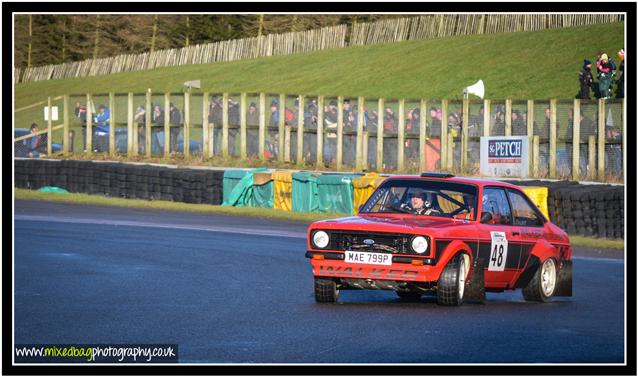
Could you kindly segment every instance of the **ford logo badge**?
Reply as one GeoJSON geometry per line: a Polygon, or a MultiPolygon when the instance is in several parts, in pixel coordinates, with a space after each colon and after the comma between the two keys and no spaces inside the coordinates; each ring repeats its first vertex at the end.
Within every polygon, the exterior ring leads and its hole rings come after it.
{"type": "Polygon", "coordinates": [[[374,244],[376,242],[372,239],[367,239],[363,240],[364,241],[362,242],[366,245],[370,246],[374,244]]]}

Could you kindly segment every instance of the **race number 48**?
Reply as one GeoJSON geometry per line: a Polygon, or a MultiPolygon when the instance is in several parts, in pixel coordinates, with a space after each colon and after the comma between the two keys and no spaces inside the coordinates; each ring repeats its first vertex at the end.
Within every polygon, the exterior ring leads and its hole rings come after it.
{"type": "Polygon", "coordinates": [[[491,248],[489,260],[488,271],[504,271],[506,261],[507,257],[508,246],[508,242],[505,235],[505,232],[491,232],[491,248]]]}

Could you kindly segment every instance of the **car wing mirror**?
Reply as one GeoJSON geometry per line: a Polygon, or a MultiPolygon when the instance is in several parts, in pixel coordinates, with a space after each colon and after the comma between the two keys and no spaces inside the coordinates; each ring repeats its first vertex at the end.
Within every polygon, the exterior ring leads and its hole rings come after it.
{"type": "Polygon", "coordinates": [[[481,217],[480,222],[483,223],[487,223],[492,220],[492,216],[490,212],[481,212],[481,217]]]}

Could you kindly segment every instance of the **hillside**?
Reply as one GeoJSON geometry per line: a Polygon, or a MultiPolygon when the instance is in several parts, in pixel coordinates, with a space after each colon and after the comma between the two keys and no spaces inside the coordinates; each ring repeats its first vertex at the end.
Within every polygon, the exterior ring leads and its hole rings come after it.
{"type": "Polygon", "coordinates": [[[578,89],[577,75],[584,57],[594,61],[598,50],[603,49],[615,58],[615,54],[624,44],[624,25],[619,23],[564,29],[455,37],[322,51],[305,54],[222,63],[177,67],[93,77],[19,84],[15,86],[15,108],[46,99],[47,94],[53,96],[67,93],[142,92],[149,88],[156,92],[168,91],[180,93],[184,80],[202,79],[203,91],[290,93],[399,98],[462,98],[462,88],[482,78],[486,87],[486,99],[516,98],[525,99],[573,98],[578,89]]]}

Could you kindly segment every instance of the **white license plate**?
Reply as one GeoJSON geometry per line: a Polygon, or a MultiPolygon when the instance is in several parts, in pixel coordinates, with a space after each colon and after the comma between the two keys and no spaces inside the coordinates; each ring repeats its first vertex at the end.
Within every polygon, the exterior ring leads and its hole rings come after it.
{"type": "Polygon", "coordinates": [[[392,254],[374,253],[354,251],[346,251],[345,256],[345,261],[351,263],[373,264],[382,265],[392,265],[392,254]]]}

